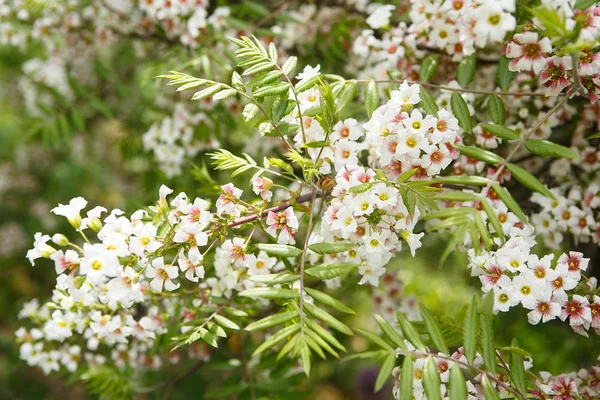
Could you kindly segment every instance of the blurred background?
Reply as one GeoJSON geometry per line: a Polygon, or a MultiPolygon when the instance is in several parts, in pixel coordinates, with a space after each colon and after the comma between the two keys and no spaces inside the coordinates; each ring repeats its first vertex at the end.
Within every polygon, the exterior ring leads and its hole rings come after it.
{"type": "MultiPolygon", "coordinates": [[[[84,196],[92,206],[99,205],[131,212],[155,201],[159,186],[164,183],[178,191],[205,197],[214,195],[219,177],[204,156],[214,147],[260,154],[277,145],[268,139],[255,140],[252,127],[241,123],[239,104],[232,102],[221,105],[191,103],[187,94],[181,97],[154,76],[176,69],[203,76],[228,79],[231,53],[223,49],[223,35],[250,32],[271,40],[278,35],[267,28],[274,25],[295,31],[320,21],[323,28],[302,39],[303,33],[282,51],[300,55],[301,64],[321,65],[321,72],[342,73],[347,69],[348,53],[361,15],[337,10],[336,2],[316,2],[302,6],[299,2],[216,1],[207,6],[210,15],[220,6],[228,6],[231,12],[223,29],[215,29],[197,41],[197,46],[184,46],[165,25],[143,31],[143,18],[134,13],[130,20],[120,14],[127,11],[119,1],[36,1],[0,0],[0,217],[0,399],[90,399],[81,384],[55,374],[48,376],[21,361],[13,333],[19,327],[18,312],[24,303],[34,298],[48,299],[57,278],[51,262],[41,262],[33,268],[25,257],[36,232],[53,233],[67,230],[65,220],[50,213],[51,208],[76,196],[84,196]],[[190,141],[174,145],[195,150],[166,156],[152,133],[179,118],[189,119],[190,141]],[[79,23],[68,21],[79,15],[79,23]]],[[[389,267],[402,281],[404,299],[417,299],[435,312],[453,314],[479,290],[479,281],[468,276],[465,254],[454,254],[443,266],[438,262],[447,237],[429,235],[415,258],[400,255],[389,267]]],[[[519,308],[495,318],[497,340],[506,346],[517,336],[522,347],[534,356],[536,368],[558,373],[591,365],[600,350],[598,339],[577,337],[565,323],[549,323],[535,328],[528,324],[525,311],[519,308]]],[[[305,399],[388,399],[392,390],[371,394],[378,366],[357,361],[342,363],[332,360],[319,364],[309,382],[303,384],[305,399]]],[[[350,287],[345,298],[361,317],[348,322],[350,326],[375,329],[369,292],[350,287]]],[[[203,370],[200,379],[185,379],[172,398],[205,398],[212,377],[222,374],[218,363],[203,370]]],[[[369,347],[363,338],[351,338],[347,344],[352,353],[369,347]]],[[[364,117],[362,106],[356,118],[364,117]]]]}

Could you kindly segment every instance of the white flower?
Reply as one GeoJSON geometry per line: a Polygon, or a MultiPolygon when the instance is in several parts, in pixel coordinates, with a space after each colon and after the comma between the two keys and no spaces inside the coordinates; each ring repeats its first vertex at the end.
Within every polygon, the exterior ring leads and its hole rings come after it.
{"type": "Polygon", "coordinates": [[[307,80],[314,77],[318,76],[320,73],[320,64],[315,67],[311,67],[310,65],[306,65],[303,71],[296,76],[298,77],[296,77],[298,81],[303,80],[307,80]]]}
{"type": "Polygon", "coordinates": [[[392,11],[397,7],[393,5],[377,5],[375,9],[371,12],[370,16],[366,20],[367,24],[373,29],[378,29],[388,25],[390,19],[392,15],[392,11]]]}
{"type": "Polygon", "coordinates": [[[269,257],[264,251],[260,251],[258,256],[248,255],[248,259],[246,265],[247,266],[249,275],[268,274],[277,262],[277,258],[269,257]]]}
{"type": "Polygon", "coordinates": [[[518,305],[519,301],[513,287],[511,286],[506,286],[501,288],[496,286],[493,291],[494,297],[493,311],[495,314],[499,311],[506,312],[513,306],[518,305]]]}
{"type": "Polygon", "coordinates": [[[56,250],[46,243],[50,240],[50,235],[43,235],[39,232],[37,232],[34,237],[34,247],[28,251],[26,256],[29,260],[32,266],[36,265],[35,264],[35,260],[39,258],[47,258],[51,256],[56,250]]]}
{"type": "Polygon", "coordinates": [[[59,205],[51,210],[54,214],[66,217],[69,222],[75,229],[79,229],[81,225],[80,211],[87,206],[87,202],[84,198],[80,197],[76,197],[71,200],[68,205],[59,204],[59,205]]]}
{"type": "Polygon", "coordinates": [[[205,273],[204,267],[200,264],[202,264],[203,258],[197,247],[192,247],[188,252],[187,257],[182,254],[178,260],[179,267],[183,273],[185,270],[185,277],[189,280],[194,282],[198,282],[199,278],[203,280],[205,273]]]}
{"type": "Polygon", "coordinates": [[[168,291],[172,291],[180,287],[180,284],[173,283],[173,279],[178,278],[178,271],[176,266],[165,266],[163,257],[158,257],[152,261],[151,265],[148,265],[144,274],[149,278],[153,278],[149,285],[152,289],[158,292],[162,292],[163,286],[168,291]]]}
{"type": "Polygon", "coordinates": [[[95,244],[93,245],[85,243],[83,248],[84,252],[84,256],[80,262],[80,272],[88,277],[93,283],[99,283],[105,277],[112,277],[116,276],[116,271],[120,266],[118,258],[114,251],[108,250],[101,244],[95,244]]]}

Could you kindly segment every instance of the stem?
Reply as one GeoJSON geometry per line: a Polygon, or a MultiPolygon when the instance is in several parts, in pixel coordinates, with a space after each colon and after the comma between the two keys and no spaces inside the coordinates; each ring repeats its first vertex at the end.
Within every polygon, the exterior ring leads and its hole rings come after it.
{"type": "Polygon", "coordinates": [[[304,272],[306,257],[307,252],[308,248],[309,239],[313,229],[313,217],[314,207],[317,193],[316,191],[311,193],[311,201],[309,213],[309,220],[302,253],[301,257],[299,274],[300,280],[299,296],[300,312],[300,327],[303,340],[304,340],[304,307],[303,305],[304,301],[303,297],[304,285],[304,272]]]}
{"type": "MultiPolygon", "coordinates": [[[[265,216],[270,212],[278,212],[286,209],[291,205],[290,201],[286,201],[280,205],[266,209],[258,213],[248,216],[239,219],[228,224],[227,227],[230,228],[245,224],[256,220],[261,219],[265,216]]],[[[306,202],[310,200],[314,197],[323,197],[327,194],[321,190],[316,190],[316,191],[302,195],[297,198],[295,202],[298,203],[302,203],[306,202]]]]}
{"type": "Polygon", "coordinates": [[[575,82],[574,83],[577,88],[578,89],[572,93],[574,94],[578,94],[585,97],[589,98],[588,92],[581,82],[581,80],[578,69],[578,62],[579,56],[575,53],[571,53],[572,67],[573,77],[575,82]]]}

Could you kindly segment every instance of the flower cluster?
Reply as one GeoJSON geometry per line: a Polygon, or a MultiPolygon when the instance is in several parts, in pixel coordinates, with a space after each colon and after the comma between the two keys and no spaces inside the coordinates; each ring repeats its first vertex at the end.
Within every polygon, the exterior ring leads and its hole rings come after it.
{"type": "Polygon", "coordinates": [[[212,130],[213,122],[202,112],[192,114],[181,104],[176,104],[172,117],[168,117],[159,122],[155,122],[142,137],[144,149],[153,153],[160,168],[169,179],[182,173],[182,167],[199,152],[206,149],[213,149],[218,147],[219,143],[210,136],[204,138],[198,137],[203,127],[208,131],[212,130]]]}

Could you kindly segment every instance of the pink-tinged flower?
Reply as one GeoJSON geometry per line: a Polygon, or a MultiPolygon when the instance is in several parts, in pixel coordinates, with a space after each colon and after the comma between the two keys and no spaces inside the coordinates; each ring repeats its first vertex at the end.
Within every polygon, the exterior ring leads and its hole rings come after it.
{"type": "Polygon", "coordinates": [[[204,228],[210,221],[212,214],[208,211],[209,205],[205,200],[199,198],[195,198],[194,203],[186,205],[186,217],[182,220],[192,223],[199,223],[200,228],[204,228]]]}
{"type": "Polygon", "coordinates": [[[68,270],[72,270],[78,266],[79,262],[79,257],[78,253],[72,250],[68,250],[64,252],[60,250],[49,256],[55,263],[55,270],[58,275],[68,270]]]}
{"type": "Polygon", "coordinates": [[[299,226],[298,220],[293,211],[293,207],[288,207],[286,210],[278,213],[269,212],[266,222],[268,226],[267,232],[274,237],[277,236],[277,231],[280,230],[278,241],[279,244],[295,244],[294,236],[299,226]]]}
{"type": "Polygon", "coordinates": [[[242,190],[235,187],[232,183],[229,183],[220,187],[225,192],[218,197],[216,204],[217,210],[217,214],[220,216],[224,214],[230,214],[238,218],[241,213],[240,209],[237,206],[237,201],[240,197],[242,193],[242,190]]]}
{"type": "Polygon", "coordinates": [[[504,270],[502,267],[496,264],[492,264],[485,267],[486,273],[480,276],[480,279],[482,283],[482,290],[487,293],[494,288],[500,286],[506,286],[511,284],[511,281],[509,277],[503,274],[504,270]]]}
{"type": "Polygon", "coordinates": [[[599,72],[600,68],[600,54],[592,53],[590,49],[585,49],[581,51],[579,59],[579,67],[580,75],[584,76],[588,76],[595,75],[599,72]]]}
{"type": "Polygon", "coordinates": [[[254,193],[261,196],[263,200],[268,202],[271,201],[272,196],[272,192],[270,190],[273,184],[273,183],[270,179],[257,176],[252,179],[252,184],[254,193]]]}
{"type": "Polygon", "coordinates": [[[532,32],[524,32],[519,34],[514,34],[512,42],[508,43],[506,50],[506,56],[512,59],[509,64],[509,70],[514,71],[533,71],[537,75],[546,64],[546,54],[552,50],[552,45],[549,37],[544,37],[539,41],[538,33],[532,32]]]}
{"type": "Polygon", "coordinates": [[[598,74],[591,76],[581,76],[579,77],[581,84],[586,91],[586,93],[589,97],[592,104],[594,104],[598,101],[600,94],[600,76],[598,74]]]}
{"type": "Polygon", "coordinates": [[[574,278],[578,278],[580,274],[580,271],[585,271],[588,267],[590,259],[583,257],[583,253],[570,251],[568,255],[565,253],[560,256],[557,262],[557,266],[563,265],[567,267],[568,272],[569,276],[574,278]]]}
{"type": "Polygon", "coordinates": [[[563,308],[561,312],[560,318],[563,322],[569,317],[569,322],[571,326],[576,326],[591,322],[592,318],[591,311],[589,307],[589,303],[588,299],[582,296],[578,295],[573,295],[572,300],[564,302],[562,306],[563,308]]]}
{"type": "Polygon", "coordinates": [[[550,384],[551,389],[555,395],[554,400],[575,400],[573,395],[577,395],[578,393],[575,382],[568,377],[561,374],[555,381],[550,384]]]}
{"type": "Polygon", "coordinates": [[[572,68],[571,58],[567,57],[563,57],[555,56],[548,59],[546,67],[541,73],[540,78],[542,83],[547,87],[546,96],[557,96],[562,90],[571,85],[569,72],[572,68]]]}
{"type": "Polygon", "coordinates": [[[238,266],[245,266],[246,262],[246,254],[245,243],[244,239],[236,237],[232,239],[228,240],[223,243],[222,247],[229,255],[229,260],[233,263],[238,266]]]}
{"type": "Polygon", "coordinates": [[[538,324],[540,320],[544,323],[554,319],[560,315],[561,311],[560,304],[551,301],[550,296],[547,294],[541,296],[537,299],[533,309],[528,314],[528,320],[530,324],[534,325],[538,324]]]}

